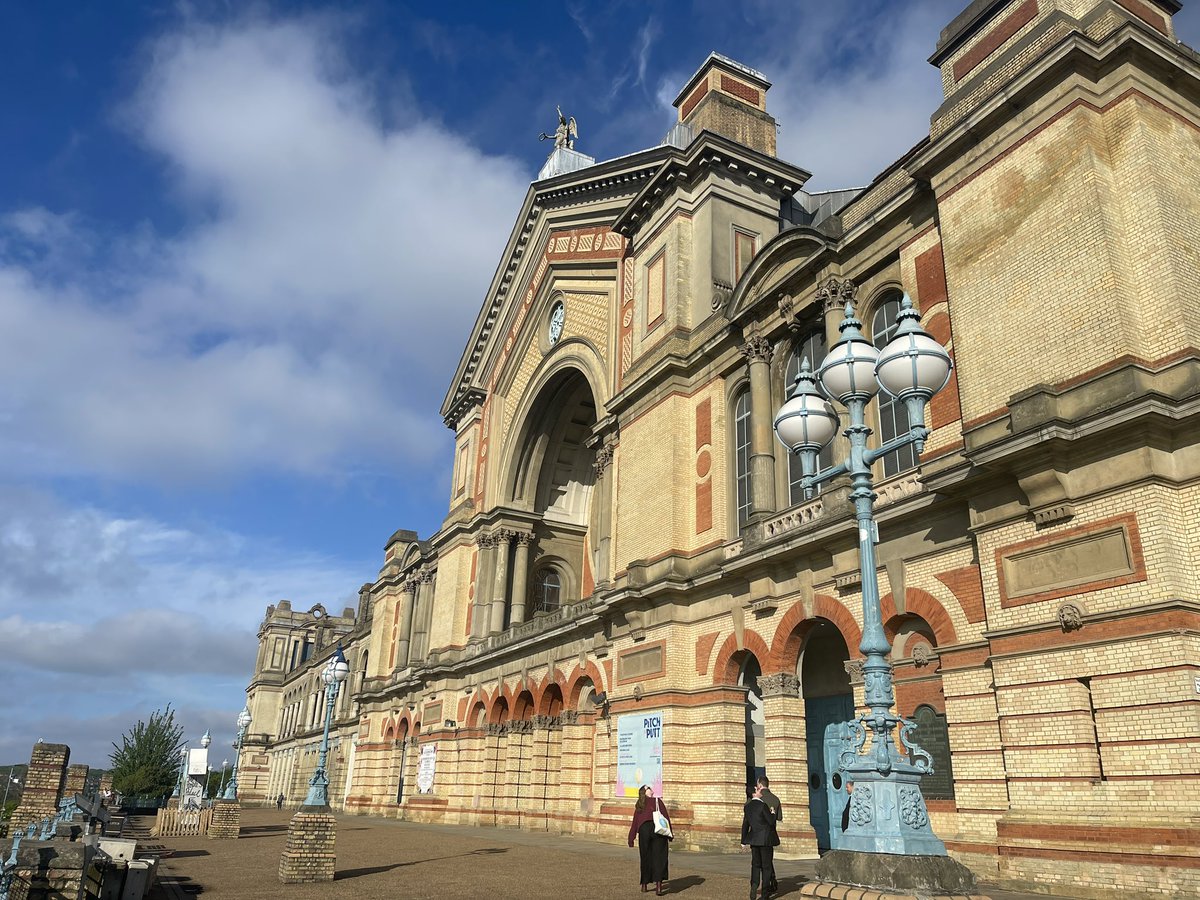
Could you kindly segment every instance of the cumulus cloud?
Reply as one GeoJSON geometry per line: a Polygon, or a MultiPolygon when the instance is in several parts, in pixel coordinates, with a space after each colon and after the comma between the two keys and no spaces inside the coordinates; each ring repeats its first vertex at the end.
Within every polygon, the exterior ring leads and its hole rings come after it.
{"type": "Polygon", "coordinates": [[[269,469],[309,473],[407,463],[429,471],[450,445],[436,411],[530,176],[513,160],[487,156],[401,101],[399,107],[352,71],[326,20],[254,20],[222,25],[193,23],[156,41],[138,90],[120,118],[132,136],[165,165],[183,226],[169,235],[150,226],[100,239],[76,213],[32,208],[6,211],[0,221],[0,450],[27,472],[111,475],[169,482],[269,469]]]}
{"type": "MultiPolygon", "coordinates": [[[[335,613],[357,604],[356,588],[365,573],[351,565],[238,534],[112,514],[94,506],[70,506],[44,491],[0,484],[0,679],[6,687],[0,698],[0,762],[21,761],[37,736],[70,744],[74,754],[97,753],[137,720],[172,699],[190,736],[216,725],[228,731],[232,713],[242,706],[246,680],[257,648],[256,631],[267,603],[287,598],[303,609],[319,601],[335,613]]],[[[93,755],[81,760],[98,765],[104,758],[93,755]]]]}

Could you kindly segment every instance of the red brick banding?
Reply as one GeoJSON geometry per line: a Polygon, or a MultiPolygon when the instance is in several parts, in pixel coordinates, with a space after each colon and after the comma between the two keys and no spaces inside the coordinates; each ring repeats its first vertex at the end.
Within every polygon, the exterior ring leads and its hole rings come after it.
{"type": "Polygon", "coordinates": [[[707,79],[696,87],[692,93],[685,101],[681,108],[681,119],[686,119],[709,90],[707,79]]]}
{"type": "Polygon", "coordinates": [[[707,673],[708,669],[708,663],[711,656],[712,649],[719,634],[718,630],[701,636],[697,639],[695,647],[696,670],[698,675],[703,675],[707,673]]]}
{"type": "Polygon", "coordinates": [[[721,90],[733,96],[743,100],[757,107],[761,104],[761,96],[759,91],[739,80],[722,73],[720,81],[721,90]]]}
{"type": "Polygon", "coordinates": [[[960,80],[989,57],[1021,29],[1036,17],[1039,8],[1036,0],[1026,0],[996,26],[979,40],[976,44],[954,63],[953,70],[955,82],[960,80]]]}
{"type": "Polygon", "coordinates": [[[980,568],[977,564],[962,567],[935,574],[936,578],[949,589],[959,603],[968,622],[973,624],[985,621],[984,599],[980,568]]]}

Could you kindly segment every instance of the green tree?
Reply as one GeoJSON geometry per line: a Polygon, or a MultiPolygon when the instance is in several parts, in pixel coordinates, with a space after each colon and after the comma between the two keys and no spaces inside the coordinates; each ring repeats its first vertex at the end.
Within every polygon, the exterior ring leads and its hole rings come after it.
{"type": "Polygon", "coordinates": [[[179,776],[180,752],[182,745],[183,727],[174,721],[174,712],[168,703],[166,709],[152,712],[147,722],[140,721],[123,736],[121,745],[113,743],[114,751],[110,755],[114,790],[128,796],[157,796],[170,793],[176,784],[179,776]]]}

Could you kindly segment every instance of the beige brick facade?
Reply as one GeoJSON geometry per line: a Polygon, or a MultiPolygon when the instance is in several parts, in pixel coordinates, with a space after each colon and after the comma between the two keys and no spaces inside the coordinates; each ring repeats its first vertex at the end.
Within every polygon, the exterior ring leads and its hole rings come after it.
{"type": "Polygon", "coordinates": [[[254,721],[239,775],[242,802],[301,801],[314,768],[325,707],[317,672],[340,641],[353,671],[335,705],[329,788],[334,805],[355,813],[581,833],[623,841],[632,802],[617,794],[622,716],[662,715],[663,788],[681,846],[733,848],[748,775],[765,768],[786,809],[783,852],[810,856],[829,845],[823,727],[865,708],[858,649],[863,626],[856,529],[846,483],[834,479],[816,498],[792,505],[788,461],[768,432],[793,355],[814,334],[832,340],[849,298],[868,333],[905,290],[956,361],[952,380],[926,410],[931,434],[922,454],[877,473],[878,581],[895,670],[897,706],[938,762],[924,787],[932,825],[951,853],[988,878],[1101,897],[1200,893],[1200,445],[1200,64],[1172,39],[1170,0],[1013,0],[971,6],[935,42],[946,102],[932,113],[930,136],[832,215],[818,218],[801,169],[776,159],[765,77],[715,54],[681,90],[674,142],[532,184],[441,411],[457,440],[450,509],[443,527],[426,541],[404,530],[388,539],[382,571],[342,616],[269,608],[249,696],[254,721]]]}

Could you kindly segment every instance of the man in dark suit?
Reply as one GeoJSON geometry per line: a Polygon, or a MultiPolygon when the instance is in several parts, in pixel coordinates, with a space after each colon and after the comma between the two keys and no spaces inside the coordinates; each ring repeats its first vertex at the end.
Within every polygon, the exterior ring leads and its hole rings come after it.
{"type": "MultiPolygon", "coordinates": [[[[772,816],[771,826],[772,830],[773,846],[779,846],[781,842],[778,836],[778,823],[782,821],[782,807],[779,799],[769,788],[769,779],[765,774],[758,777],[756,783],[761,790],[760,795],[762,800],[771,812],[772,816]]],[[[778,886],[772,865],[771,879],[768,884],[768,891],[773,894],[777,892],[778,886]]]]}
{"type": "Polygon", "coordinates": [[[750,900],[755,900],[760,884],[762,885],[762,900],[766,900],[771,892],[771,886],[775,879],[773,863],[774,846],[778,841],[774,828],[774,816],[762,798],[762,787],[756,786],[755,792],[745,805],[743,817],[741,843],[749,846],[752,856],[750,887],[750,900]]]}

